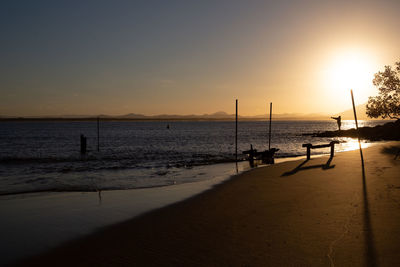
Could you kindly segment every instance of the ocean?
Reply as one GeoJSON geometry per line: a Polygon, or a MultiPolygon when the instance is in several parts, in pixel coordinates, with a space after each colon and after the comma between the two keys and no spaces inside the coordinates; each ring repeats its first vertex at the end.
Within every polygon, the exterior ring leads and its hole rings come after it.
{"type": "MultiPolygon", "coordinates": [[[[231,175],[235,173],[235,121],[100,121],[99,151],[97,151],[97,122],[44,122],[31,121],[29,122],[0,122],[0,195],[32,192],[55,191],[83,191],[116,190],[157,187],[208,180],[219,175],[231,175]],[[80,155],[80,134],[86,135],[88,151],[86,155],[80,155]]],[[[335,120],[326,121],[273,121],[271,147],[280,148],[275,157],[281,160],[306,155],[302,143],[326,143],[332,140],[339,140],[340,144],[336,146],[336,152],[354,149],[358,147],[356,140],[349,138],[317,138],[302,134],[338,129],[335,120]]],[[[245,160],[241,152],[250,148],[250,144],[259,151],[268,149],[268,121],[238,121],[238,141],[239,161],[245,160]]],[[[359,126],[376,126],[386,121],[359,121],[359,126]]],[[[354,121],[342,121],[342,129],[354,128],[354,121]]],[[[313,155],[328,153],[328,148],[311,151],[313,155]]]]}

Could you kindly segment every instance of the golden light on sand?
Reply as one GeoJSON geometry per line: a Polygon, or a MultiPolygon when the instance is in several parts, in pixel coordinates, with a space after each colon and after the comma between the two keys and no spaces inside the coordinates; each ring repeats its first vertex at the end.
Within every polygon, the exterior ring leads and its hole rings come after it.
{"type": "Polygon", "coordinates": [[[341,51],[336,54],[327,62],[327,66],[324,70],[323,81],[325,88],[334,96],[336,96],[334,100],[340,101],[344,97],[348,97],[351,88],[353,90],[357,99],[363,102],[368,100],[368,96],[374,95],[374,89],[372,82],[374,75],[378,69],[376,64],[374,64],[374,60],[368,56],[368,54],[356,51],[349,51],[345,52],[341,51]]]}

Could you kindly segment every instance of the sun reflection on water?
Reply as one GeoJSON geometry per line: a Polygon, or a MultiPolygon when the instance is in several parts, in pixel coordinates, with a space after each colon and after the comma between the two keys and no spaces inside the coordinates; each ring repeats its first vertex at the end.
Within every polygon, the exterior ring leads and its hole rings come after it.
{"type": "MultiPolygon", "coordinates": [[[[342,151],[349,151],[359,149],[359,144],[358,139],[352,138],[339,138],[338,141],[340,141],[340,146],[339,150],[342,151]]],[[[368,142],[365,142],[361,141],[361,146],[363,149],[371,146],[372,143],[368,142]]]]}
{"type": "MultiPolygon", "coordinates": [[[[354,128],[356,128],[355,121],[353,120],[342,120],[342,124],[341,128],[342,130],[346,130],[354,128]]],[[[371,125],[371,121],[369,120],[358,120],[358,124],[359,128],[362,127],[370,126],[371,125]]]]}
{"type": "MultiPolygon", "coordinates": [[[[340,143],[338,150],[339,151],[348,151],[355,150],[359,149],[359,142],[357,138],[344,137],[338,138],[337,139],[340,143]]],[[[342,130],[355,129],[356,125],[354,120],[343,120],[342,123],[342,130]]],[[[366,127],[371,126],[371,121],[367,120],[358,120],[358,127],[366,127]]],[[[370,147],[373,143],[361,140],[361,148],[365,148],[370,147]]]]}

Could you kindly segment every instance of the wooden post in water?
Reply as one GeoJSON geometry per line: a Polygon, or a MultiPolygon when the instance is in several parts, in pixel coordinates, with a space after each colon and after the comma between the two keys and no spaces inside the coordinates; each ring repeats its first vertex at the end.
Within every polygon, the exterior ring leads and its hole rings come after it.
{"type": "Polygon", "coordinates": [[[97,151],[99,151],[99,115],[97,118],[97,151]]]}
{"type": "Polygon", "coordinates": [[[80,136],[80,148],[81,154],[86,154],[87,148],[87,141],[86,137],[82,134],[80,136]]]}
{"type": "Polygon", "coordinates": [[[236,110],[235,123],[236,121],[235,126],[235,151],[236,163],[238,160],[238,153],[237,148],[238,132],[238,101],[236,98],[236,110]]]}
{"type": "Polygon", "coordinates": [[[272,113],[272,102],[270,102],[270,111],[269,126],[269,143],[268,150],[270,150],[271,140],[271,129],[272,113]]]}

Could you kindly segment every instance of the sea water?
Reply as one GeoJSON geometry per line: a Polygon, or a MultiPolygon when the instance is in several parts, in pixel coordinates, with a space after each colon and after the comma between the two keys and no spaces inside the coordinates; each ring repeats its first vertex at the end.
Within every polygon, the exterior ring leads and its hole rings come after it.
{"type": "MultiPolygon", "coordinates": [[[[157,187],[192,182],[203,181],[214,177],[209,172],[212,168],[214,175],[220,165],[221,173],[232,173],[228,171],[234,168],[235,156],[235,121],[100,121],[99,150],[98,152],[97,122],[59,122],[39,121],[17,122],[0,122],[0,195],[29,192],[52,191],[89,191],[112,190],[157,187]],[[80,134],[87,136],[88,153],[80,155],[80,134]]],[[[272,126],[271,147],[280,148],[275,157],[284,158],[300,156],[305,154],[303,143],[325,143],[338,139],[341,143],[335,147],[336,152],[356,149],[355,140],[350,138],[316,138],[305,134],[337,129],[336,121],[273,121],[272,126]]],[[[268,131],[269,123],[265,121],[240,121],[238,125],[238,144],[239,160],[245,160],[241,152],[249,149],[251,145],[259,151],[268,149],[268,131]]],[[[359,126],[372,126],[383,124],[385,121],[360,121],[359,126]]],[[[342,129],[354,128],[354,121],[342,121],[342,129]]],[[[329,148],[312,151],[313,154],[321,154],[330,152],[329,148]]]]}

